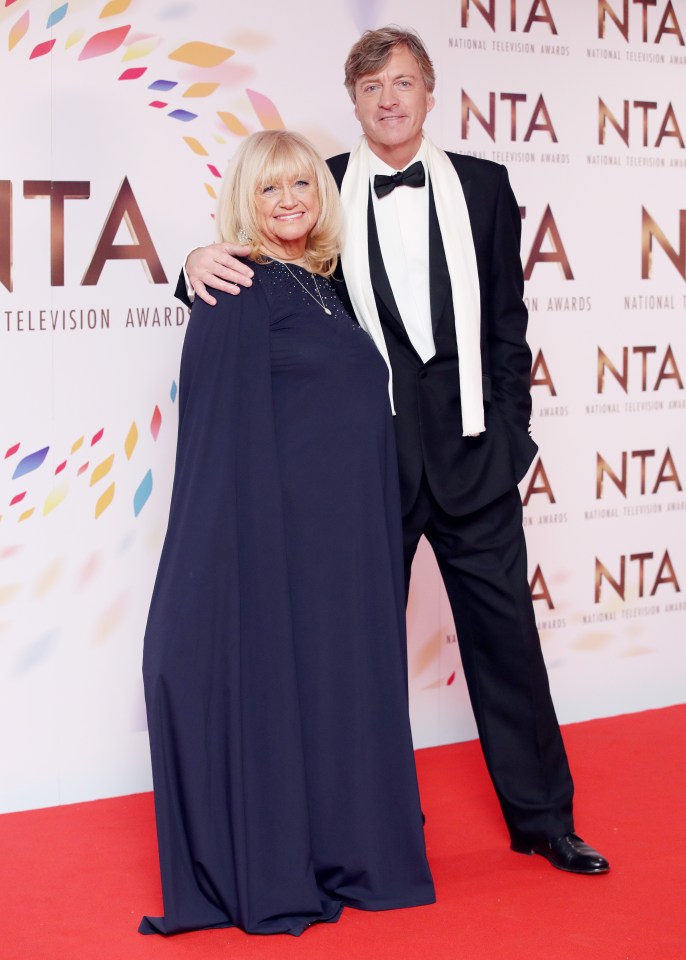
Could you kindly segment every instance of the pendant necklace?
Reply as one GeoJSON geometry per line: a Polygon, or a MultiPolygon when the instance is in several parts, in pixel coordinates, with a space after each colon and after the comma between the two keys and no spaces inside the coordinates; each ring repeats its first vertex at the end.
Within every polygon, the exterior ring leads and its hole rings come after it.
{"type": "Polygon", "coordinates": [[[331,316],[332,314],[330,309],[326,307],[316,281],[316,276],[313,272],[312,275],[317,296],[314,295],[302,282],[284,261],[278,261],[283,265],[288,272],[311,298],[324,310],[325,314],[331,316]]]}

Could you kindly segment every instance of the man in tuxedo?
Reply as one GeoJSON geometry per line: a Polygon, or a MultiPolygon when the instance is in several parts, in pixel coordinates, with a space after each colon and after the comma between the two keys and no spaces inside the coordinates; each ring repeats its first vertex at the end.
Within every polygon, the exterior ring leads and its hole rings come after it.
{"type": "MultiPolygon", "coordinates": [[[[463,666],[485,758],[516,852],[541,855],[562,871],[598,875],[610,869],[607,860],[575,835],[572,813],[573,784],[551,697],[528,582],[521,502],[517,487],[538,449],[529,435],[531,354],[525,339],[527,320],[519,246],[522,220],[504,166],[439,150],[422,134],[426,113],[433,108],[435,77],[431,61],[417,33],[392,26],[365,33],[352,49],[345,64],[345,82],[364,134],[354,151],[328,162],[339,187],[346,218],[346,238],[341,260],[341,297],[372,337],[390,367],[398,449],[407,586],[418,541],[423,534],[434,550],[454,615],[463,666]]],[[[235,293],[249,283],[250,268],[232,258],[245,250],[221,243],[192,252],[186,264],[194,292],[212,302],[205,285],[235,293]]]]}

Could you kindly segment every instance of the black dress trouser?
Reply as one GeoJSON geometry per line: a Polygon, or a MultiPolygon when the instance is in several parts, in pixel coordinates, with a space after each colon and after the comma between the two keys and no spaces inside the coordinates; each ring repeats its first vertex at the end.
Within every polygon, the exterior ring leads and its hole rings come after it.
{"type": "Polygon", "coordinates": [[[532,838],[552,838],[573,831],[572,804],[573,784],[552,700],[529,588],[521,500],[517,488],[467,516],[452,516],[439,507],[424,477],[415,503],[403,520],[406,590],[409,586],[411,564],[421,535],[425,535],[435,554],[454,617],[464,672],[486,763],[511,834],[532,838]]]}

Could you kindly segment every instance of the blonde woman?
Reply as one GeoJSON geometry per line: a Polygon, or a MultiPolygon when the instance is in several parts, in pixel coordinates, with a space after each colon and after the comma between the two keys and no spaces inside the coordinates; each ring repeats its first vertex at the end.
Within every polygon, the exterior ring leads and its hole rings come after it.
{"type": "Polygon", "coordinates": [[[426,859],[407,705],[403,570],[397,466],[385,363],[371,340],[343,308],[331,284],[341,239],[337,188],[324,162],[304,138],[286,131],[266,131],[246,139],[229,173],[216,216],[221,239],[249,243],[253,285],[239,298],[216,291],[217,307],[195,300],[182,355],[177,462],[169,523],[145,636],[144,675],[152,758],[165,916],[142,920],[140,932],[169,934],[199,928],[237,926],[251,933],[299,933],[315,922],[336,921],[344,904],[371,911],[433,903],[434,891],[426,859]]]}

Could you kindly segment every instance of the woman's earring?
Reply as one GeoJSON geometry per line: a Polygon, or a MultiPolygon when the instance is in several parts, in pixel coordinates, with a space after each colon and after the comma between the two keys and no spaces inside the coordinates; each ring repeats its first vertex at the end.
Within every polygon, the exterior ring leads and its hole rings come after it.
{"type": "Polygon", "coordinates": [[[244,228],[241,227],[237,232],[237,238],[240,244],[247,245],[251,243],[251,239],[247,233],[244,228]]]}

